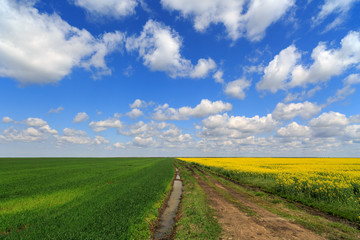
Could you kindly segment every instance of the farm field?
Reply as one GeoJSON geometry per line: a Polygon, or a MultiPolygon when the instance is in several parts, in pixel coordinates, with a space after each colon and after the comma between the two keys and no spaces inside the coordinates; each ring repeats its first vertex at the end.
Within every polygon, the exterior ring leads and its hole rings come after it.
{"type": "Polygon", "coordinates": [[[166,194],[170,191],[174,170],[172,159],[166,158],[97,158],[93,159],[81,158],[72,159],[68,158],[34,158],[32,159],[0,159],[0,239],[146,239],[150,236],[149,222],[155,220],[166,194]]]}
{"type": "Polygon", "coordinates": [[[179,158],[181,160],[198,164],[214,172],[241,183],[259,187],[264,190],[305,204],[319,209],[325,212],[345,218],[355,222],[360,222],[360,159],[354,158],[179,158]]]}

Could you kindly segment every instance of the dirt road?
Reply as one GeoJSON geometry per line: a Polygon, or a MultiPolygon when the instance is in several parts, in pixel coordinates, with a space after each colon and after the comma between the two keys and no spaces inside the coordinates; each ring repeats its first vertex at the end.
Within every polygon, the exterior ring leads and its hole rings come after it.
{"type": "Polygon", "coordinates": [[[206,174],[201,177],[199,174],[193,173],[199,184],[209,197],[211,206],[217,212],[217,219],[223,229],[221,239],[304,239],[308,240],[325,239],[311,231],[289,220],[281,218],[260,206],[247,197],[224,185],[212,177],[206,174]]]}

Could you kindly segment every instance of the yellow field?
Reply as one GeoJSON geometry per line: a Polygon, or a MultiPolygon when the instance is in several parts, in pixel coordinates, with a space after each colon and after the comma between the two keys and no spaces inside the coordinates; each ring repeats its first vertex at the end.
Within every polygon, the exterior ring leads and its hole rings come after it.
{"type": "MultiPolygon", "coordinates": [[[[268,184],[273,192],[277,192],[290,197],[296,200],[313,202],[313,200],[318,202],[323,205],[326,204],[340,203],[360,213],[360,158],[179,158],[188,162],[194,162],[206,166],[219,168],[231,173],[231,177],[250,183],[254,180],[258,186],[266,188],[268,184]]],[[[357,213],[357,218],[359,218],[359,213],[357,213]]]]}

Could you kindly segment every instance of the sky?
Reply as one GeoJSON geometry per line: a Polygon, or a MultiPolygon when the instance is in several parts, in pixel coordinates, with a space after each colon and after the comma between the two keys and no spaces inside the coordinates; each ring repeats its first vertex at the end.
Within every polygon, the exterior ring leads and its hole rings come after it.
{"type": "Polygon", "coordinates": [[[360,0],[354,0],[214,0],[210,1],[178,0],[0,0],[0,157],[98,157],[157,156],[258,157],[360,157],[360,0]]]}

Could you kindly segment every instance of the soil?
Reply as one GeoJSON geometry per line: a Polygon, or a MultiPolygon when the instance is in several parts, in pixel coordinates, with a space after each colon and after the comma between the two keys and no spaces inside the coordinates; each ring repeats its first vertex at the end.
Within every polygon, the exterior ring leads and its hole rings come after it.
{"type": "Polygon", "coordinates": [[[199,184],[207,194],[209,198],[211,206],[215,211],[217,215],[217,219],[223,228],[223,232],[220,239],[301,239],[310,239],[308,240],[325,239],[310,230],[309,230],[295,223],[280,217],[259,206],[245,196],[222,184],[210,176],[206,176],[216,187],[220,188],[239,202],[239,203],[256,214],[250,214],[241,210],[232,202],[226,199],[200,177],[194,173],[193,173],[199,184]]]}

